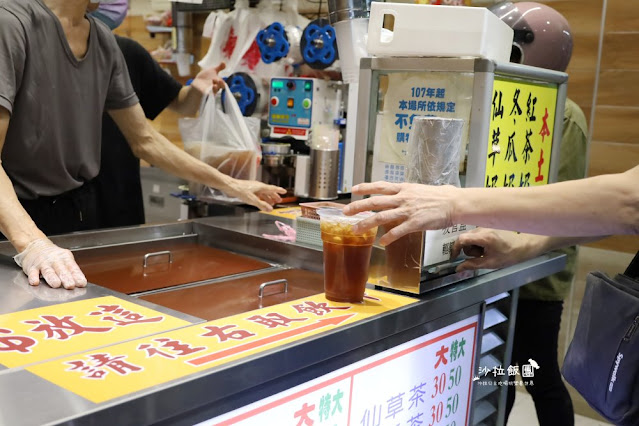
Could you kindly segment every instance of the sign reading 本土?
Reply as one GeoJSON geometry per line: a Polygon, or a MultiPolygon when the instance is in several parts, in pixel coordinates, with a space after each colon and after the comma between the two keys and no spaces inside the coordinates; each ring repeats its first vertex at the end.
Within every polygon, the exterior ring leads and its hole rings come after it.
{"type": "Polygon", "coordinates": [[[557,86],[549,84],[538,84],[511,79],[495,78],[491,108],[491,117],[486,165],[485,187],[526,187],[547,184],[548,180],[555,125],[555,117],[557,94],[557,86]]]}

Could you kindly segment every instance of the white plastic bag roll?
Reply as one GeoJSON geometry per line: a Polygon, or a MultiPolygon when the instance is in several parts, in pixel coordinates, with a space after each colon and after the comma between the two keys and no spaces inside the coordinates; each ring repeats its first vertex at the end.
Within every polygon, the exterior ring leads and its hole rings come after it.
{"type": "Polygon", "coordinates": [[[459,171],[460,153],[464,120],[459,119],[432,117],[414,117],[409,139],[407,161],[407,182],[434,185],[449,185],[460,186],[459,171]]]}

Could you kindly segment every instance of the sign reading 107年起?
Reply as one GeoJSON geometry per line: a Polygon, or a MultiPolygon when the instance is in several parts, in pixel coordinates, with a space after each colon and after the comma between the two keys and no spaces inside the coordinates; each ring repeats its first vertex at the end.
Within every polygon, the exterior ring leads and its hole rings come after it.
{"type": "Polygon", "coordinates": [[[548,178],[554,131],[557,94],[557,86],[531,83],[518,80],[496,78],[492,96],[490,129],[486,166],[485,187],[521,187],[541,185],[548,183],[548,178]]]}

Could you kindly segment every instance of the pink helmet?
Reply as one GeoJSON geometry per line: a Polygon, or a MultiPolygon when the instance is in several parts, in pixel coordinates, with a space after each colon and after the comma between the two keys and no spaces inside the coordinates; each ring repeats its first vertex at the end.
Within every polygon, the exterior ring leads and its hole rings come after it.
{"type": "Polygon", "coordinates": [[[568,22],[559,12],[544,4],[533,2],[521,2],[517,3],[503,2],[492,7],[489,9],[514,30],[514,37],[510,60],[512,62],[565,72],[570,60],[573,46],[571,32],[568,22]]]}

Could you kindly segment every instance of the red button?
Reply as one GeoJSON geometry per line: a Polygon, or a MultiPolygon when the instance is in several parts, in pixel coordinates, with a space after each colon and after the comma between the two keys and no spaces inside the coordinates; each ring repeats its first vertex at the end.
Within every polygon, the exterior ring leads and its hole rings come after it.
{"type": "Polygon", "coordinates": [[[275,107],[276,106],[279,104],[279,98],[274,96],[274,97],[271,98],[271,105],[275,107]]]}

